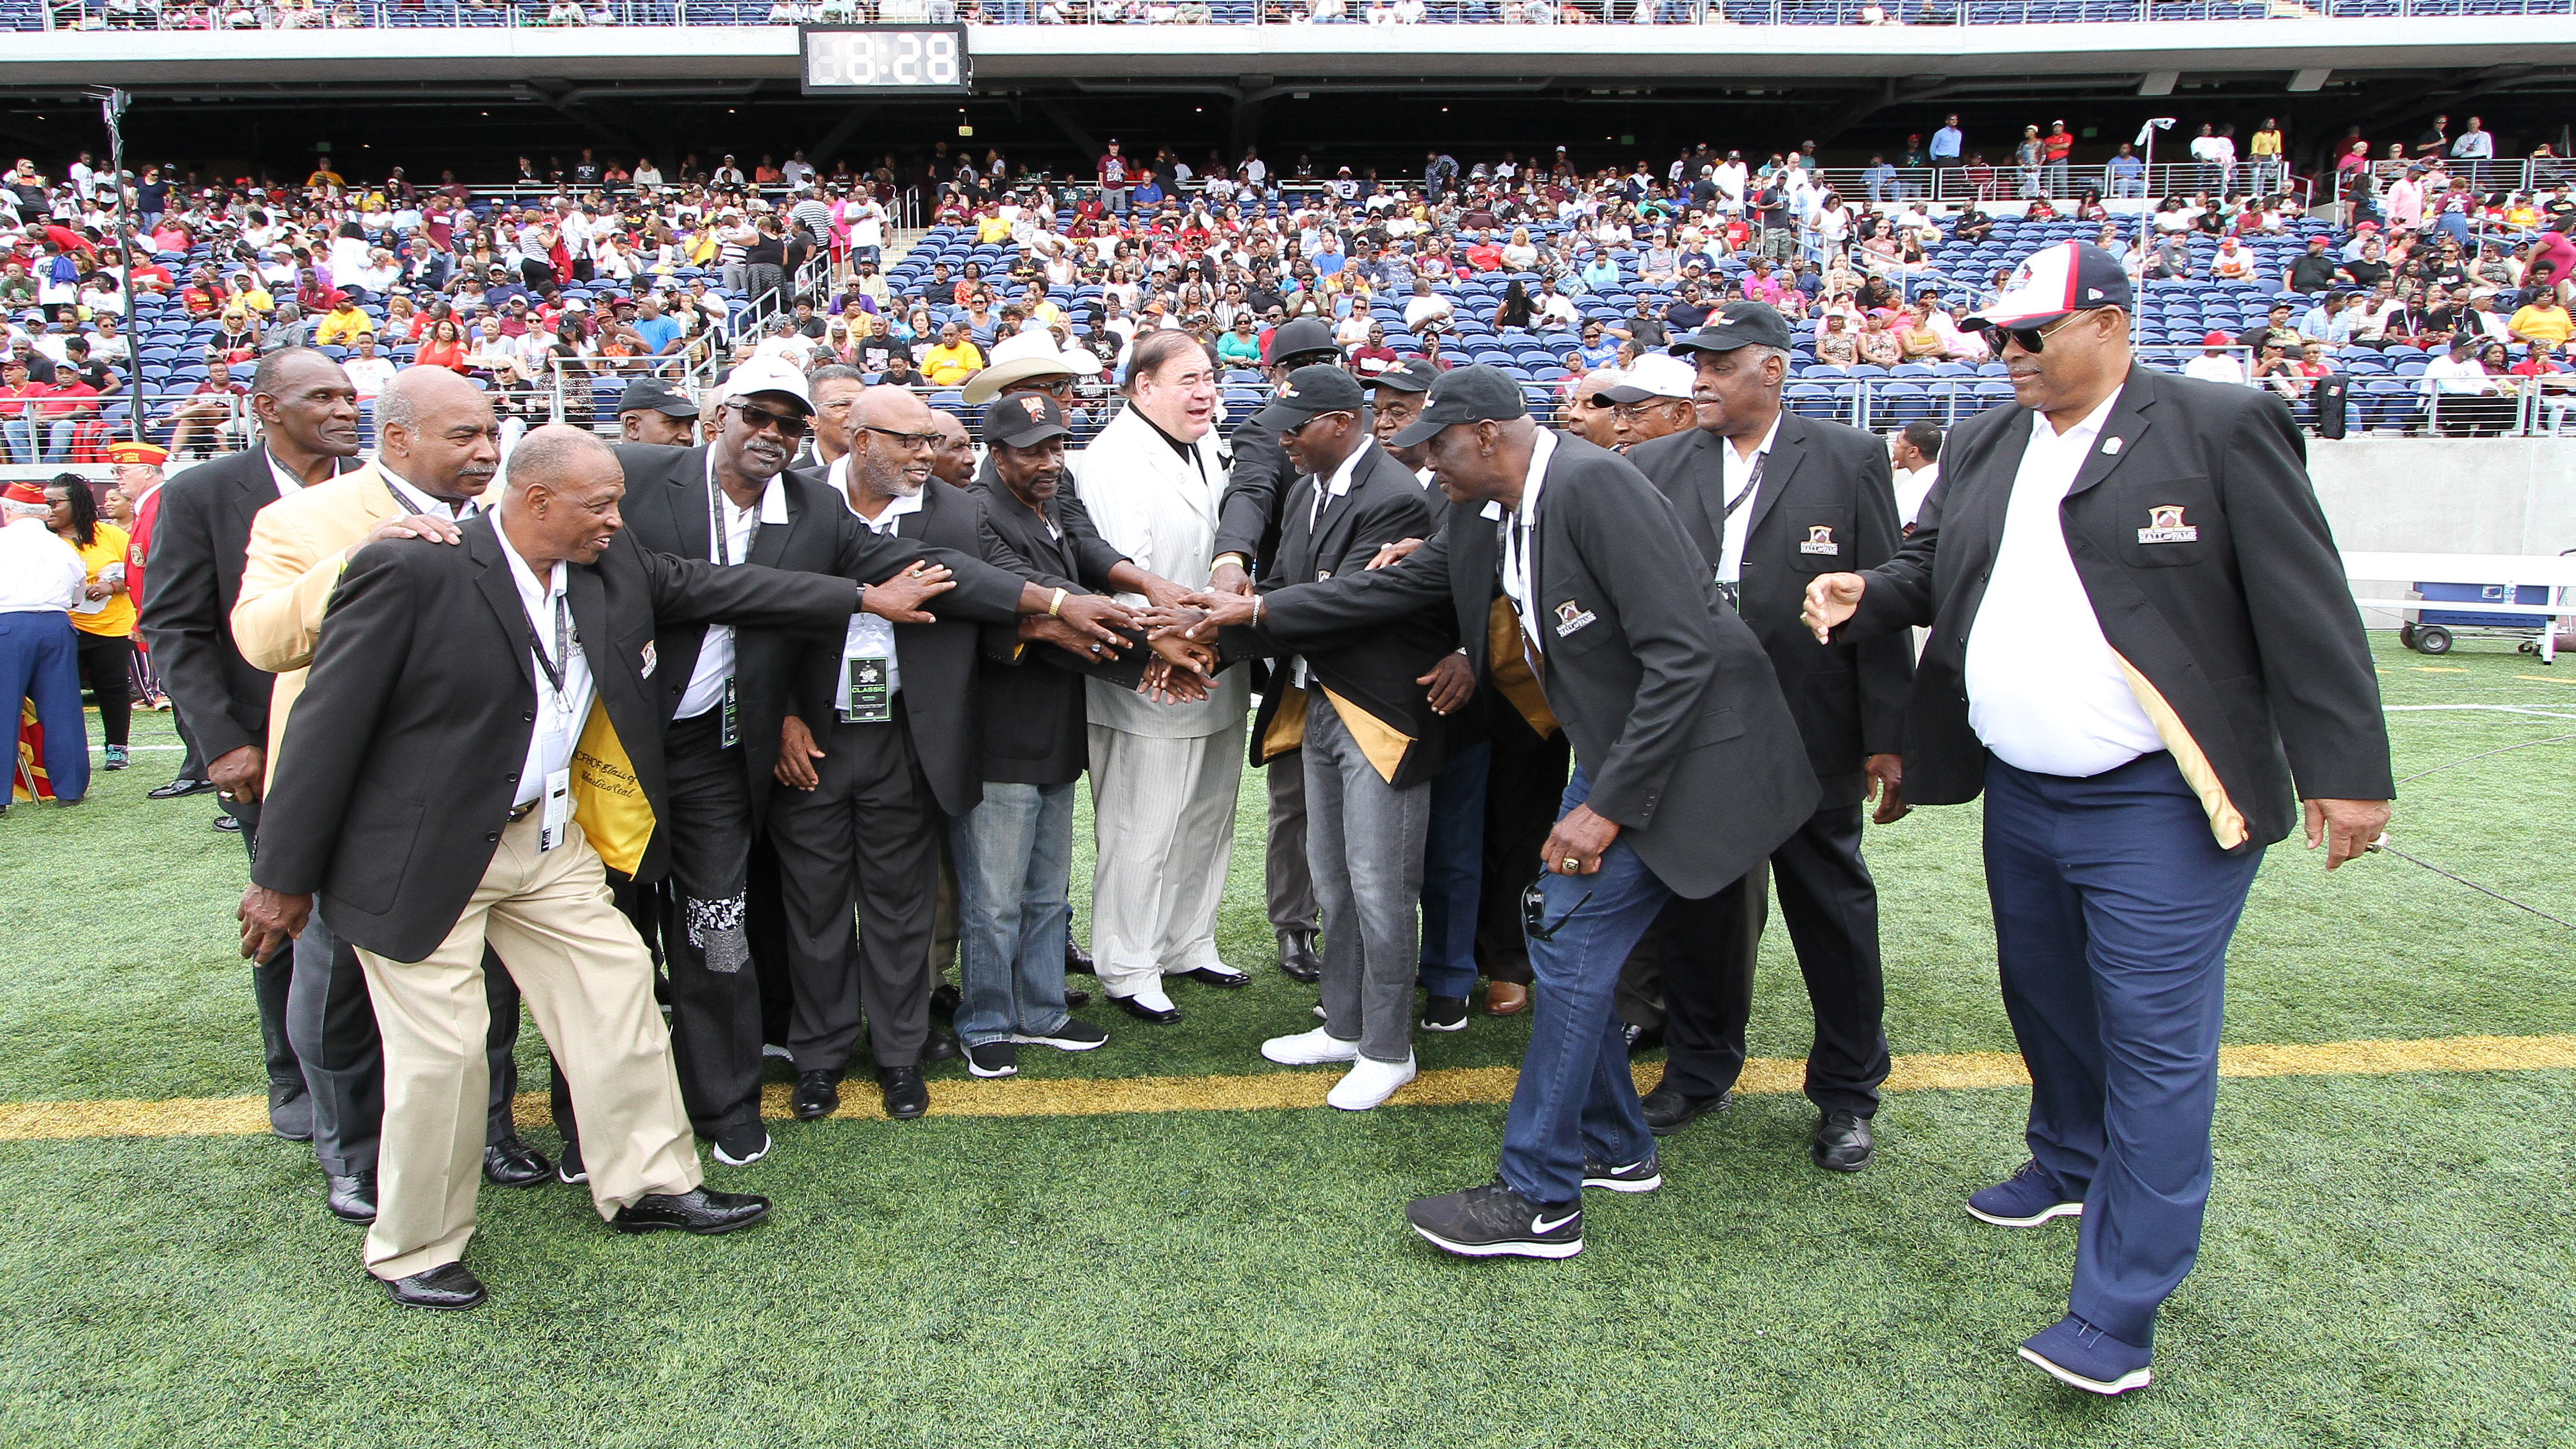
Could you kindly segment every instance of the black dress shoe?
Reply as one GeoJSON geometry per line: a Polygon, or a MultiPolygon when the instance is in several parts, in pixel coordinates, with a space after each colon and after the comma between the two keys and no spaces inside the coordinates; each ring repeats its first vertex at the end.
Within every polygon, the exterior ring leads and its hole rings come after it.
{"type": "Polygon", "coordinates": [[[1313,934],[1308,932],[1279,932],[1277,936],[1279,965],[1282,972],[1303,984],[1315,984],[1321,977],[1320,961],[1315,952],[1313,934]]]}
{"type": "Polygon", "coordinates": [[[962,1003],[962,994],[955,985],[942,981],[930,993],[929,1002],[930,1010],[939,1015],[953,1017],[962,1003]]]}
{"type": "Polygon", "coordinates": [[[876,1076],[882,1088],[884,1110],[889,1118],[907,1120],[918,1118],[926,1113],[929,1103],[929,1095],[918,1066],[879,1067],[876,1076]]]}
{"type": "Polygon", "coordinates": [[[214,818],[211,828],[219,832],[228,833],[238,833],[243,829],[241,821],[227,813],[214,818]]]}
{"type": "Polygon", "coordinates": [[[615,1212],[610,1225],[618,1231],[631,1234],[672,1228],[700,1235],[718,1235],[754,1224],[769,1214],[771,1203],[760,1195],[722,1192],[701,1187],[684,1194],[650,1194],[615,1212]]]}
{"type": "Polygon", "coordinates": [[[1661,1026],[1649,1027],[1630,1025],[1625,1028],[1628,1052],[1633,1056],[1642,1054],[1662,1048],[1665,1043],[1665,1031],[1661,1026]]]}
{"type": "Polygon", "coordinates": [[[955,1037],[946,1032],[932,1031],[927,1036],[919,1056],[918,1064],[925,1067],[935,1063],[956,1060],[963,1056],[963,1050],[955,1037]]]}
{"type": "Polygon", "coordinates": [[[839,1073],[821,1070],[800,1073],[792,1100],[793,1115],[801,1120],[811,1120],[828,1115],[837,1109],[839,1102],[837,1087],[839,1073]]]}
{"type": "Polygon", "coordinates": [[[1204,967],[1173,974],[1212,986],[1225,989],[1238,989],[1249,986],[1251,979],[1247,973],[1219,967],[1204,967]]]}
{"type": "Polygon", "coordinates": [[[1176,1023],[1182,1018],[1178,1008],[1158,1009],[1147,1006],[1132,997],[1112,995],[1112,999],[1120,1009],[1133,1017],[1151,1024],[1164,1025],[1176,1023]]]}
{"type": "Polygon", "coordinates": [[[164,800],[180,798],[214,788],[211,781],[181,778],[176,778],[169,782],[146,792],[147,799],[164,800]]]}
{"type": "Polygon", "coordinates": [[[1068,934],[1066,951],[1065,968],[1070,974],[1096,974],[1094,959],[1068,934]]]}
{"type": "Polygon", "coordinates": [[[1823,1115],[1812,1137],[1811,1153],[1818,1166],[1836,1172],[1856,1172],[1866,1165],[1874,1154],[1874,1134],[1871,1119],[1852,1112],[1836,1110],[1823,1115]]]}
{"type": "Polygon", "coordinates": [[[527,1145],[514,1134],[487,1146],[484,1156],[484,1172],[487,1179],[497,1186],[512,1187],[531,1186],[542,1182],[553,1172],[553,1166],[543,1155],[527,1145]]]}
{"type": "Polygon", "coordinates": [[[336,1217],[348,1222],[364,1224],[373,1222],[377,1214],[376,1200],[376,1174],[372,1169],[349,1175],[330,1175],[326,1177],[326,1206],[336,1217]]]}
{"type": "Polygon", "coordinates": [[[1084,989],[1068,987],[1065,992],[1066,1003],[1069,1009],[1082,1007],[1089,1004],[1092,998],[1090,992],[1084,989]]]}
{"type": "Polygon", "coordinates": [[[302,1081],[272,1081],[269,1087],[269,1115],[274,1135],[287,1140],[302,1142],[311,1140],[313,1104],[309,1093],[302,1081]]]}
{"type": "Polygon", "coordinates": [[[400,1306],[448,1311],[470,1309],[487,1301],[488,1293],[477,1277],[460,1262],[450,1262],[407,1277],[384,1281],[391,1301],[400,1306]]]}
{"type": "Polygon", "coordinates": [[[1704,1097],[1687,1096],[1677,1089],[1660,1085],[1640,1100],[1645,1120],[1654,1136],[1666,1136],[1677,1132],[1708,1112],[1722,1110],[1731,1105],[1731,1091],[1704,1097]]]}

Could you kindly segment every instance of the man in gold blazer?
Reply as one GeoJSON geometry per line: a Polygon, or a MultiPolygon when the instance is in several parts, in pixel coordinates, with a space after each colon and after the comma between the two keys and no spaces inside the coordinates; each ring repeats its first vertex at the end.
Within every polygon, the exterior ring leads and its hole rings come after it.
{"type": "MultiPolygon", "coordinates": [[[[393,536],[457,540],[456,524],[476,514],[498,467],[498,428],[487,397],[460,375],[443,368],[412,368],[398,375],[374,402],[380,453],[375,463],[269,503],[254,518],[241,591],[230,618],[236,646],[253,667],[276,674],[268,722],[268,764],[273,779],[291,710],[301,694],[322,620],[347,558],[366,543],[393,536]]],[[[314,1106],[314,1148],[326,1178],[326,1206],[345,1221],[366,1223],[375,1216],[375,1174],[384,1093],[380,1038],[366,983],[352,948],[333,934],[319,914],[294,947],[287,1028],[301,1058],[314,1106]]],[[[491,1073],[485,1172],[498,1185],[529,1185],[543,1180],[553,1165],[518,1140],[510,1113],[517,1081],[513,1054],[520,1018],[517,990],[504,970],[487,960],[485,978],[492,1020],[487,1042],[491,1073]]]]}

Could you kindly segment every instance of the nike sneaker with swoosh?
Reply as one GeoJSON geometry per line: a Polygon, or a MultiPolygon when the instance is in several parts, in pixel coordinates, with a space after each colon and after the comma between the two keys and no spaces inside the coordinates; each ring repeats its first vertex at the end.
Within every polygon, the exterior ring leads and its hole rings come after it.
{"type": "Polygon", "coordinates": [[[1500,1180],[1457,1193],[1414,1200],[1406,1208],[1407,1219],[1419,1234],[1444,1251],[1465,1256],[1521,1256],[1555,1259],[1573,1257],[1583,1250],[1580,1202],[1552,1206],[1530,1202],[1500,1180]]]}
{"type": "Polygon", "coordinates": [[[1615,1192],[1635,1194],[1656,1191],[1663,1183],[1658,1156],[1649,1156],[1641,1161],[1623,1166],[1616,1166],[1587,1160],[1583,1167],[1582,1186],[1587,1189],[1598,1188],[1615,1192]]]}

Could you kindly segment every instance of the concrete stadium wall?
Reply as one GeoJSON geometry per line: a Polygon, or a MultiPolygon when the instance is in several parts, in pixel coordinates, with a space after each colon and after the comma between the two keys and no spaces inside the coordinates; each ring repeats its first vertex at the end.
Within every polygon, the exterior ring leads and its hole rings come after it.
{"type": "MultiPolygon", "coordinates": [[[[2554,555],[2576,547],[2576,439],[2437,439],[2356,438],[2335,442],[2311,441],[2309,470],[2341,550],[2354,552],[2554,555]]],[[[2357,597],[2404,598],[2412,580],[2354,581],[2357,597]]],[[[2401,620],[2396,610],[2366,609],[2365,622],[2372,629],[2395,629],[2401,620]]]]}

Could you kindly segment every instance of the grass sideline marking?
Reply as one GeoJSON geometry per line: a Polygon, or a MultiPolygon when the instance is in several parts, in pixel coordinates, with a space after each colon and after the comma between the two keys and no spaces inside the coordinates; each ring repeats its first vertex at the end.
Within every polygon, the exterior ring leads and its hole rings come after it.
{"type": "MultiPolygon", "coordinates": [[[[1228,1076],[933,1081],[929,1116],[960,1117],[1078,1116],[1188,1111],[1294,1110],[1321,1107],[1336,1074],[1317,1071],[1228,1076]]],[[[2576,1069],[2576,1034],[2356,1041],[2300,1045],[2256,1044],[2221,1048],[2220,1074],[2232,1078],[2576,1069]]],[[[249,1136],[268,1132],[264,1097],[0,1103],[0,1141],[128,1137],[249,1136]]],[[[1887,1091],[2020,1087],[2028,1084],[2020,1057],[2009,1052],[1897,1056],[1887,1091]]],[[[1493,1105],[1508,1102],[1518,1074],[1512,1067],[1428,1071],[1395,1095],[1396,1106],[1493,1105]]],[[[1748,1061],[1736,1091],[1752,1096],[1799,1092],[1806,1064],[1798,1059],[1759,1058],[1748,1061]]],[[[882,1120],[882,1108],[862,1083],[833,1115],[843,1119],[882,1120]]],[[[764,1116],[788,1118],[790,1086],[773,1083],[764,1089],[764,1116]]],[[[521,1094],[518,1108],[536,1121],[547,1111],[544,1092],[521,1094]]],[[[1653,1086],[1662,1064],[1645,1062],[1634,1069],[1641,1090],[1653,1086]]]]}

